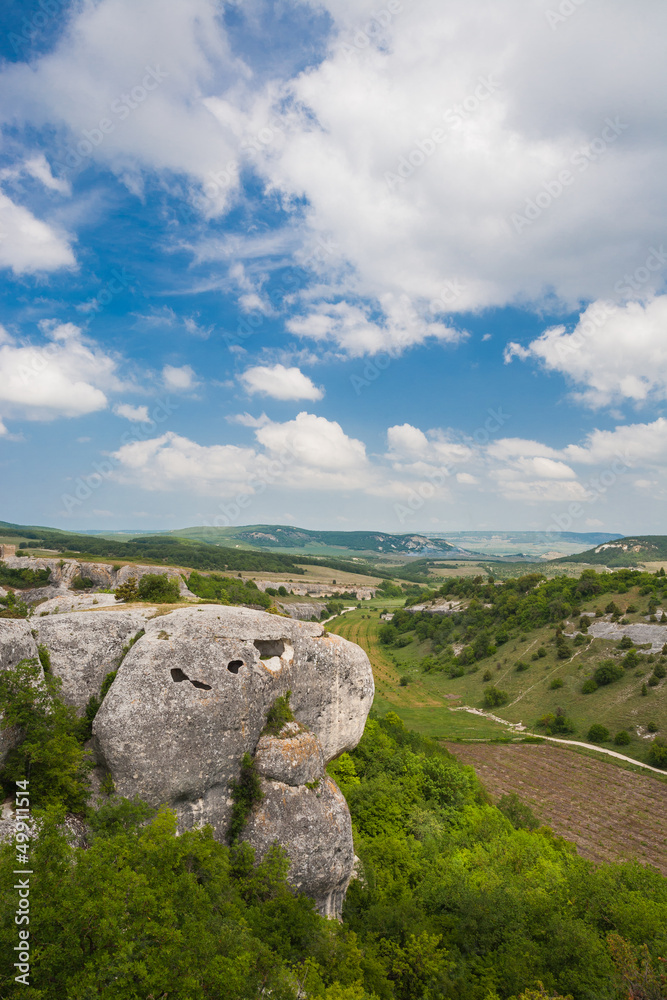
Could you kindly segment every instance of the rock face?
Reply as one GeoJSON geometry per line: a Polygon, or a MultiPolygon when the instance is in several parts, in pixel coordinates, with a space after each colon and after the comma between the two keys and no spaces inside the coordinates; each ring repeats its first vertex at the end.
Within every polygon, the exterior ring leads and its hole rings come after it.
{"type": "Polygon", "coordinates": [[[52,673],[62,680],[61,696],[65,702],[76,707],[81,714],[91,696],[99,696],[102,683],[107,673],[118,668],[124,646],[144,628],[148,617],[155,612],[155,608],[101,608],[92,613],[76,612],[32,619],[31,625],[37,633],[37,642],[44,645],[49,653],[52,673]]]}
{"type": "Polygon", "coordinates": [[[27,592],[30,600],[40,600],[45,597],[60,596],[60,592],[66,592],[75,577],[82,576],[92,580],[95,587],[114,588],[125,583],[132,577],[138,580],[147,574],[164,574],[178,583],[181,596],[193,597],[178,571],[170,567],[130,564],[122,565],[116,568],[111,564],[105,563],[80,562],[73,559],[7,556],[4,560],[7,566],[18,569],[50,569],[49,587],[27,592]]]}
{"type": "MultiPolygon", "coordinates": [[[[364,650],[316,624],[237,607],[198,605],[155,616],[155,608],[103,607],[24,620],[0,620],[0,670],[38,654],[37,643],[47,646],[53,674],[61,678],[63,699],[82,711],[91,695],[98,695],[107,672],[119,669],[93,723],[93,747],[97,763],[94,785],[109,774],[118,794],[174,807],[181,830],[210,823],[218,839],[225,841],[233,808],[230,784],[239,780],[243,755],[252,755],[264,796],[252,811],[242,835],[254,848],[259,860],[276,840],[290,854],[289,880],[315,900],[322,913],[338,917],[354,863],[350,816],[343,796],[325,772],[325,763],[358,744],[374,694],[372,671],[364,650]],[[295,722],[287,723],[277,736],[262,735],[271,705],[288,691],[295,722]],[[123,647],[144,630],[119,664],[123,647]]],[[[17,734],[0,733],[0,739],[13,740],[17,734]]],[[[12,743],[0,744],[5,753],[12,743]]]]}
{"type": "MultiPolygon", "coordinates": [[[[274,840],[285,845],[291,858],[290,879],[315,899],[323,912],[338,914],[353,862],[349,813],[339,790],[324,774],[325,763],[358,744],[373,697],[372,671],[365,653],[357,646],[327,632],[319,625],[234,607],[201,606],[173,611],[144,623],[145,633],[127,654],[92,726],[99,765],[109,772],[120,795],[138,795],[151,804],[169,803],[176,811],[181,830],[210,823],[219,839],[224,840],[232,812],[230,782],[238,780],[243,754],[256,754],[265,797],[248,822],[246,837],[261,856],[274,840]],[[284,738],[260,737],[272,702],[291,690],[291,707],[301,727],[284,738]]],[[[76,614],[77,619],[101,615],[101,611],[76,614]]]]}

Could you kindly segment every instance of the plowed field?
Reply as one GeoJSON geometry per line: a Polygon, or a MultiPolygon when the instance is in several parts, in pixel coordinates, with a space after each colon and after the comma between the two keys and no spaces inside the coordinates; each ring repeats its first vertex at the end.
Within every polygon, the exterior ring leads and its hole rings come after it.
{"type": "Polygon", "coordinates": [[[447,747],[461,762],[472,765],[495,802],[504,794],[514,792],[531,807],[539,820],[560,835],[575,843],[579,854],[596,862],[636,859],[653,865],[667,876],[667,784],[646,775],[637,774],[552,744],[521,744],[515,745],[446,743],[447,747]]]}

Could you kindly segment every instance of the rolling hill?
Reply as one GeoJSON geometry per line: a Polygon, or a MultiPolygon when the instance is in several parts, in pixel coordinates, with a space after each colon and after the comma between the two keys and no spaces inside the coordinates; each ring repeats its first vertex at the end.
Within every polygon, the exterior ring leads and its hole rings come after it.
{"type": "Polygon", "coordinates": [[[611,567],[624,567],[639,566],[645,563],[658,561],[667,559],[667,536],[658,535],[656,536],[629,536],[604,542],[593,548],[575,555],[571,555],[558,559],[553,562],[567,562],[586,563],[594,565],[605,565],[611,567]]]}

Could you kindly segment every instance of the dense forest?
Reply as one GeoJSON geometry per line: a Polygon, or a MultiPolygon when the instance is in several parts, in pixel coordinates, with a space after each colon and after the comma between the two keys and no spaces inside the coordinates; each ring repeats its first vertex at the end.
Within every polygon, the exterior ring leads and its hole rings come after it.
{"type": "Polygon", "coordinates": [[[369,720],[359,746],[329,766],[350,805],[360,866],[348,892],[342,926],[319,917],[309,899],[295,893],[285,881],[287,862],[278,847],[257,867],[246,844],[218,844],[207,828],[176,836],[173,813],[116,797],[109,787],[102,805],[90,806],[87,789],[86,727],[59,698],[57,683],[48,672],[41,683],[37,664],[29,661],[0,674],[0,701],[5,727],[20,725],[26,740],[12,749],[1,777],[5,793],[12,796],[28,773],[35,830],[0,848],[0,994],[4,1000],[158,1000],[246,1000],[268,996],[282,1000],[509,1000],[570,996],[577,1000],[659,1000],[665,996],[664,956],[667,952],[667,881],[657,872],[633,863],[594,867],[548,829],[538,827],[529,810],[512,797],[493,806],[471,769],[462,766],[436,743],[406,730],[397,716],[369,720]],[[16,869],[28,850],[30,865],[31,986],[14,983],[16,869]],[[86,821],[85,843],[74,837],[75,823],[64,824],[66,811],[86,821]]]}

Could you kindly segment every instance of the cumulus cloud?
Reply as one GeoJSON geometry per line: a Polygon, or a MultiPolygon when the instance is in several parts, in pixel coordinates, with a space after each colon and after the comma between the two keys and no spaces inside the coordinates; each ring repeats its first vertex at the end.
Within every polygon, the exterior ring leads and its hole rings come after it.
{"type": "Polygon", "coordinates": [[[544,368],[564,375],[581,388],[576,398],[593,407],[599,407],[620,400],[630,400],[636,403],[667,397],[667,294],[642,302],[631,302],[621,308],[602,302],[594,302],[582,313],[574,330],[568,333],[564,326],[551,327],[525,348],[515,343],[509,343],[505,356],[508,362],[514,357],[524,360],[537,360],[544,368]]]}
{"type": "Polygon", "coordinates": [[[147,441],[132,442],[121,447],[114,455],[119,467],[118,476],[122,481],[135,483],[148,490],[167,490],[186,489],[205,494],[233,495],[239,493],[250,495],[264,491],[268,485],[278,485],[300,490],[359,490],[372,486],[373,474],[363,443],[346,435],[339,423],[304,412],[286,423],[263,422],[254,428],[257,447],[241,447],[227,444],[203,446],[172,432],[147,441]]]}
{"type": "Polygon", "coordinates": [[[149,422],[150,419],[147,405],[133,406],[129,404],[116,404],[113,409],[114,414],[132,422],[149,422]]]}
{"type": "Polygon", "coordinates": [[[104,409],[108,406],[107,392],[122,389],[123,385],[117,374],[118,360],[83,335],[79,328],[71,324],[56,324],[42,323],[41,328],[46,341],[38,344],[27,341],[19,341],[3,330],[0,336],[0,415],[31,420],[50,420],[60,417],[77,417],[104,409]]]}
{"type": "Polygon", "coordinates": [[[214,0],[150,0],[138,5],[129,0],[104,0],[85,5],[73,16],[53,49],[30,63],[8,64],[0,77],[0,111],[6,120],[22,120],[38,125],[50,124],[66,131],[59,152],[54,151],[64,171],[81,169],[94,160],[111,168],[137,192],[142,172],[156,170],[186,176],[200,188],[197,203],[205,215],[214,215],[228,204],[238,187],[238,173],[226,167],[236,161],[240,141],[234,120],[224,124],[205,106],[207,92],[224,93],[234,82],[240,91],[249,71],[232,53],[214,0]]]}
{"type": "Polygon", "coordinates": [[[468,335],[464,332],[453,328],[443,323],[431,321],[418,313],[406,295],[396,296],[388,292],[379,299],[380,318],[372,318],[370,306],[361,306],[344,301],[334,303],[322,302],[306,314],[289,319],[286,324],[288,330],[296,335],[320,341],[331,340],[353,357],[387,351],[399,354],[406,348],[433,339],[456,344],[468,335]]]}
{"type": "Polygon", "coordinates": [[[162,376],[165,387],[176,392],[186,392],[192,390],[199,384],[194,371],[190,365],[185,365],[180,367],[168,365],[165,365],[162,370],[162,376]]]}
{"type": "Polygon", "coordinates": [[[256,393],[281,400],[297,400],[304,399],[316,401],[322,399],[324,395],[323,389],[317,386],[297,367],[286,367],[280,363],[272,366],[256,366],[249,368],[240,376],[240,380],[246,390],[251,394],[256,393]]]}
{"type": "Polygon", "coordinates": [[[15,274],[22,274],[58,270],[62,268],[75,265],[75,258],[68,238],[48,224],[38,219],[26,208],[15,203],[0,191],[0,267],[11,268],[15,274]]]}

